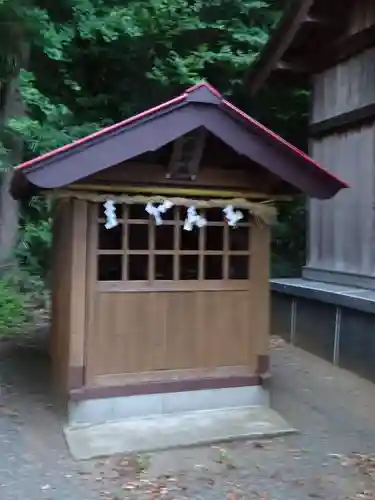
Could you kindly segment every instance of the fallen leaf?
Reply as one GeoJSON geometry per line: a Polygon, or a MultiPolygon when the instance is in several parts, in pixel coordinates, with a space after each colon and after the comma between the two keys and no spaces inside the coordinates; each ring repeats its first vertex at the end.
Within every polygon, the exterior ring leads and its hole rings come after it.
{"type": "Polygon", "coordinates": [[[78,475],[90,475],[90,472],[82,470],[78,470],[76,471],[78,475]]]}
{"type": "Polygon", "coordinates": [[[240,500],[242,496],[237,493],[229,493],[227,497],[227,500],[240,500]]]}
{"type": "Polygon", "coordinates": [[[271,336],[270,341],[270,347],[274,349],[279,349],[285,346],[286,343],[285,340],[278,336],[271,336]]]}
{"type": "Polygon", "coordinates": [[[280,477],[280,472],[278,471],[273,472],[270,476],[269,475],[270,479],[279,479],[280,477]]]}
{"type": "Polygon", "coordinates": [[[301,479],[295,479],[293,482],[294,485],[299,486],[304,486],[305,484],[303,480],[301,479]]]}
{"type": "Polygon", "coordinates": [[[258,448],[263,449],[265,447],[263,443],[259,442],[254,442],[253,444],[254,448],[258,448]]]}

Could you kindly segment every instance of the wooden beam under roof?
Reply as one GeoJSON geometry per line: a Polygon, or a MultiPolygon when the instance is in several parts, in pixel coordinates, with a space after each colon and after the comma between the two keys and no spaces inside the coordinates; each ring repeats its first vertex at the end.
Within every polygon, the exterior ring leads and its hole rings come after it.
{"type": "Polygon", "coordinates": [[[308,65],[301,61],[285,61],[281,60],[275,65],[275,70],[286,71],[294,73],[302,73],[306,74],[311,73],[311,66],[308,65]]]}
{"type": "Polygon", "coordinates": [[[305,56],[304,61],[299,58],[281,59],[274,64],[273,71],[294,74],[306,75],[319,73],[335,65],[359,54],[375,46],[375,25],[373,25],[355,34],[342,36],[325,47],[318,47],[314,50],[311,49],[305,56]]]}
{"type": "Polygon", "coordinates": [[[307,19],[310,10],[315,0],[295,0],[287,11],[279,25],[262,52],[260,57],[247,75],[246,80],[248,81],[251,94],[255,94],[274,68],[277,63],[283,56],[290,45],[304,20],[307,19]]]}
{"type": "Polygon", "coordinates": [[[341,36],[340,38],[331,45],[327,47],[324,53],[320,55],[319,60],[316,65],[316,71],[320,71],[328,68],[366,51],[368,49],[375,47],[375,24],[361,31],[348,36],[348,35],[341,36]]]}
{"type": "Polygon", "coordinates": [[[331,26],[333,22],[332,21],[332,20],[321,17],[316,16],[308,14],[307,15],[304,20],[303,18],[302,24],[310,24],[326,26],[331,26]]]}
{"type": "Polygon", "coordinates": [[[330,66],[333,56],[328,59],[328,53],[330,48],[336,45],[336,41],[340,40],[347,28],[350,0],[294,0],[285,13],[256,62],[251,67],[244,80],[251,95],[255,94],[269,77],[273,73],[281,75],[280,69],[284,69],[284,75],[297,74],[303,75],[315,73],[330,66]],[[304,58],[304,66],[310,65],[308,72],[301,72],[299,67],[298,72],[286,71],[285,62],[292,59],[298,56],[304,58]],[[325,49],[317,51],[317,43],[325,49]],[[281,66],[277,63],[282,60],[281,66]]]}
{"type": "Polygon", "coordinates": [[[309,128],[309,135],[313,138],[319,138],[323,136],[341,132],[350,128],[358,128],[365,125],[365,124],[374,123],[375,119],[375,102],[361,107],[318,122],[313,122],[309,128]]]}

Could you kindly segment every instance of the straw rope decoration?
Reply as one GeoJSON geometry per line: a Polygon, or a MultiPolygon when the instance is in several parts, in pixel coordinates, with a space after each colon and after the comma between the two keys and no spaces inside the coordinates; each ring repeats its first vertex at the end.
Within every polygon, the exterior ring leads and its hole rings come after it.
{"type": "Polygon", "coordinates": [[[81,191],[56,191],[54,194],[59,198],[73,198],[93,202],[102,203],[110,200],[115,203],[136,204],[145,204],[149,203],[158,204],[162,203],[167,199],[176,206],[190,207],[193,206],[198,209],[219,207],[219,208],[231,205],[236,208],[248,210],[255,223],[272,225],[276,222],[277,210],[272,204],[272,200],[257,203],[249,201],[243,198],[227,199],[194,199],[179,197],[170,197],[155,195],[147,195],[105,194],[92,193],[81,191]]]}

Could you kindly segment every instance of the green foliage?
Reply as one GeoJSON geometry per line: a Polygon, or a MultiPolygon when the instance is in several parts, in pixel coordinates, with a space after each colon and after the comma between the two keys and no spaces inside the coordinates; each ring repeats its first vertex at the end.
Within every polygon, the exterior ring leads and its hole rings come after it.
{"type": "Polygon", "coordinates": [[[306,264],[306,233],[305,228],[306,216],[305,199],[302,197],[290,202],[279,204],[278,209],[279,211],[278,224],[274,227],[272,245],[272,255],[271,272],[273,277],[296,277],[300,276],[302,266],[306,264]]]}
{"type": "Polygon", "coordinates": [[[0,84],[6,81],[17,73],[19,68],[20,62],[22,55],[22,46],[20,42],[21,38],[22,25],[19,21],[19,13],[23,10],[19,0],[0,0],[0,84]]]}
{"type": "Polygon", "coordinates": [[[279,11],[271,7],[275,2],[254,0],[132,0],[125,3],[121,0],[62,0],[57,8],[55,0],[35,0],[33,6],[27,5],[17,15],[32,36],[31,55],[28,70],[21,73],[21,92],[28,109],[27,117],[10,120],[7,127],[24,139],[28,157],[34,156],[72,141],[77,138],[171,97],[201,79],[207,79],[225,94],[235,97],[242,92],[243,76],[267,39],[269,29],[279,16],[279,11]]]}
{"type": "Polygon", "coordinates": [[[10,272],[2,276],[0,280],[0,340],[21,337],[32,334],[36,326],[47,319],[50,308],[50,294],[48,289],[44,280],[38,276],[33,276],[26,270],[15,269],[10,272]]]}
{"type": "Polygon", "coordinates": [[[34,323],[33,318],[38,315],[38,311],[49,311],[50,309],[51,296],[48,284],[41,276],[31,274],[31,272],[25,268],[19,268],[18,270],[14,270],[11,275],[7,275],[6,279],[14,292],[21,295],[26,306],[25,309],[27,317],[30,323],[34,323]]]}
{"type": "Polygon", "coordinates": [[[41,219],[39,222],[29,222],[25,224],[21,233],[21,239],[16,249],[16,254],[21,265],[21,266],[29,271],[34,275],[46,278],[51,265],[51,254],[52,234],[50,221],[41,219]]]}
{"type": "Polygon", "coordinates": [[[23,211],[21,221],[21,236],[16,251],[16,255],[21,266],[30,276],[39,276],[44,282],[48,282],[48,275],[51,265],[52,228],[53,208],[52,202],[41,197],[33,197],[23,211]]]}
{"type": "Polygon", "coordinates": [[[10,338],[23,332],[24,328],[28,323],[29,316],[28,311],[28,304],[26,300],[26,296],[19,292],[19,291],[8,278],[0,279],[0,339],[10,338]]]}
{"type": "MultiPolygon", "coordinates": [[[[206,79],[238,105],[297,145],[304,147],[303,136],[307,106],[307,95],[304,89],[298,92],[266,89],[251,101],[243,84],[244,76],[266,42],[270,30],[279,18],[283,1],[277,0],[127,0],[0,0],[0,82],[9,80],[22,64],[22,50],[26,40],[30,50],[29,65],[20,72],[21,93],[27,108],[27,117],[9,119],[0,136],[0,161],[6,166],[8,144],[5,138],[13,133],[22,137],[25,147],[25,159],[41,154],[172,97],[198,81],[206,79]]],[[[22,210],[22,236],[17,251],[18,258],[29,273],[47,278],[50,262],[51,231],[51,207],[39,199],[22,210]]],[[[282,209],[281,223],[276,229],[273,248],[279,275],[280,263],[286,259],[294,262],[293,267],[301,260],[304,248],[302,240],[303,228],[301,206],[297,203],[282,209]]]]}

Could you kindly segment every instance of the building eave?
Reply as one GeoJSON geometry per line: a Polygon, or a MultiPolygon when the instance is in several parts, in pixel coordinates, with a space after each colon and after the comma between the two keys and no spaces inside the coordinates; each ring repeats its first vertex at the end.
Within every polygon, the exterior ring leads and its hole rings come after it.
{"type": "Polygon", "coordinates": [[[22,164],[15,169],[12,185],[12,193],[14,197],[19,198],[32,187],[43,190],[61,188],[82,180],[110,167],[133,159],[146,152],[155,151],[194,130],[203,127],[235,151],[267,170],[298,190],[310,196],[324,199],[332,197],[341,189],[349,186],[325,170],[307,155],[249,116],[224,99],[219,92],[207,83],[202,83],[189,88],[180,96],[149,110],[22,164]]]}
{"type": "MultiPolygon", "coordinates": [[[[281,80],[288,75],[295,75],[296,81],[301,82],[301,78],[307,80],[308,76],[329,67],[335,60],[346,56],[343,38],[348,24],[351,0],[333,0],[329,2],[325,0],[294,0],[283,16],[257,60],[249,70],[245,78],[245,84],[251,95],[255,94],[270,77],[280,76],[281,80]]],[[[366,41],[368,44],[372,43],[369,36],[366,41]]]]}

